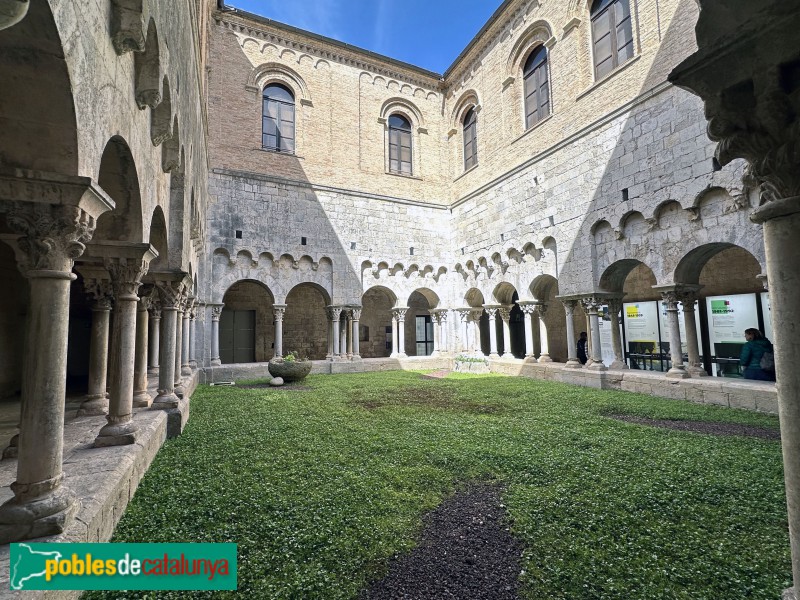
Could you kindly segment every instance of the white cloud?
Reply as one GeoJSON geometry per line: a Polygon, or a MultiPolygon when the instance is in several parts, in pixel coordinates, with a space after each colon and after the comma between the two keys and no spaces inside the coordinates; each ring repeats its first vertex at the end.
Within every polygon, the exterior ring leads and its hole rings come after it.
{"type": "Polygon", "coordinates": [[[386,31],[388,26],[389,14],[389,6],[390,0],[378,0],[377,5],[376,17],[373,29],[373,47],[376,52],[385,54],[387,50],[385,46],[386,40],[386,31]]]}

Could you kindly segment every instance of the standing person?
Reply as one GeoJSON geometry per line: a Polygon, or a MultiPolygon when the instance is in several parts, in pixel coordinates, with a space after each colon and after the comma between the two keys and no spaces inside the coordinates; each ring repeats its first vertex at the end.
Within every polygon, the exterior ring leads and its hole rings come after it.
{"type": "Polygon", "coordinates": [[[774,351],[772,343],[764,336],[760,330],[753,328],[747,328],[744,333],[747,341],[742,350],[740,358],[740,364],[744,369],[744,379],[768,381],[775,381],[774,360],[774,351]],[[770,362],[773,368],[765,370],[762,365],[766,366],[770,362]],[[765,354],[768,354],[767,359],[761,361],[765,354]]]}
{"type": "Polygon", "coordinates": [[[587,336],[587,332],[581,332],[579,338],[577,342],[577,357],[581,364],[584,365],[588,362],[587,350],[587,344],[588,340],[587,336]]]}

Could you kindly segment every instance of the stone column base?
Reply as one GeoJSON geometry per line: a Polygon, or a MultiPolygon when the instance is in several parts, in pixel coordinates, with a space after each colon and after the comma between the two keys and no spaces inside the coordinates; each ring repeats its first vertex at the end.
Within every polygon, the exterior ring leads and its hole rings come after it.
{"type": "Polygon", "coordinates": [[[629,367],[624,361],[620,361],[616,360],[611,363],[610,369],[615,370],[625,370],[629,369],[629,367]]]}
{"type": "Polygon", "coordinates": [[[538,361],[534,355],[527,355],[529,356],[525,356],[524,359],[525,363],[537,363],[538,361]]]}
{"type": "Polygon", "coordinates": [[[543,354],[539,356],[538,362],[543,363],[553,362],[552,358],[547,354],[543,354]]]}
{"type": "Polygon", "coordinates": [[[134,444],[138,430],[138,426],[131,420],[121,423],[109,423],[102,428],[95,440],[94,447],[105,447],[134,444]]]}
{"type": "Polygon", "coordinates": [[[495,352],[496,353],[490,353],[488,357],[489,359],[496,360],[500,358],[500,356],[499,354],[495,352]]]}
{"type": "Polygon", "coordinates": [[[181,366],[181,375],[184,376],[191,376],[192,372],[191,367],[187,364],[181,366]]]}
{"type": "Polygon", "coordinates": [[[216,359],[211,359],[210,364],[210,366],[214,367],[215,366],[221,366],[222,364],[220,359],[218,358],[216,359]]]}
{"type": "Polygon", "coordinates": [[[182,383],[182,382],[176,385],[175,384],[174,392],[176,396],[180,399],[184,398],[185,394],[185,389],[182,383]]]}
{"type": "Polygon", "coordinates": [[[783,591],[782,596],[782,600],[798,600],[797,590],[793,587],[787,589],[783,591]]]}
{"type": "Polygon", "coordinates": [[[676,379],[680,379],[689,378],[689,373],[684,369],[678,369],[674,368],[670,368],[666,374],[666,377],[676,379]]]}
{"type": "Polygon", "coordinates": [[[594,361],[588,367],[589,370],[600,371],[604,371],[608,370],[604,363],[601,361],[594,361]]]}
{"type": "Polygon", "coordinates": [[[704,377],[708,377],[708,373],[701,367],[690,366],[685,369],[689,374],[689,376],[693,378],[704,377]]]}
{"type": "Polygon", "coordinates": [[[0,507],[0,544],[6,544],[20,540],[37,538],[45,536],[60,534],[71,524],[79,508],[78,502],[66,488],[60,487],[53,492],[32,500],[26,501],[16,496],[0,507]]]}
{"type": "Polygon", "coordinates": [[[147,391],[141,391],[134,394],[133,398],[133,402],[132,406],[135,408],[146,408],[151,406],[152,402],[152,398],[147,391]]]}
{"type": "Polygon", "coordinates": [[[106,395],[101,396],[96,396],[88,397],[81,405],[77,413],[77,416],[96,416],[108,414],[109,401],[106,395]]]}
{"type": "Polygon", "coordinates": [[[15,434],[11,439],[8,446],[4,449],[2,455],[2,459],[18,458],[18,450],[19,434],[15,434]]]}
{"type": "Polygon", "coordinates": [[[164,390],[159,390],[159,394],[153,401],[151,405],[151,410],[165,410],[177,408],[179,404],[179,397],[173,393],[168,393],[164,390]]]}
{"type": "Polygon", "coordinates": [[[158,375],[159,371],[159,367],[149,367],[147,370],[147,374],[150,375],[158,375]]]}

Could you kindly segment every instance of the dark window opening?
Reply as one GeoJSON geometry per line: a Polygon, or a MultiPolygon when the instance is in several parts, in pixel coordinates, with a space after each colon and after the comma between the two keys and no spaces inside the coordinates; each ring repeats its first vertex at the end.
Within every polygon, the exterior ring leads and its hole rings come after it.
{"type": "Polygon", "coordinates": [[[414,247],[410,247],[409,249],[409,253],[410,255],[414,255],[414,247]]]}
{"type": "Polygon", "coordinates": [[[626,188],[622,190],[622,200],[623,202],[627,202],[629,199],[629,192],[627,188],[626,188]]]}
{"type": "Polygon", "coordinates": [[[389,169],[391,173],[395,173],[407,175],[412,175],[412,148],[411,125],[409,121],[404,117],[398,114],[390,115],[388,122],[389,126],[389,169]]]}
{"type": "Polygon", "coordinates": [[[301,237],[301,245],[305,246],[306,244],[307,246],[307,238],[305,237],[301,237]]]}
{"type": "Polygon", "coordinates": [[[464,120],[463,136],[464,140],[464,159],[465,171],[477,165],[477,121],[476,112],[473,106],[466,114],[464,120]]]}
{"type": "Polygon", "coordinates": [[[630,11],[629,0],[595,0],[592,5],[591,14],[592,36],[594,60],[595,77],[598,81],[617,67],[633,57],[634,50],[631,15],[630,11]]]}
{"type": "Polygon", "coordinates": [[[716,157],[712,157],[712,168],[714,172],[717,172],[721,170],[722,166],[716,157]]]}
{"type": "Polygon", "coordinates": [[[356,250],[356,242],[351,242],[350,245],[350,249],[352,250],[356,250]]]}
{"type": "Polygon", "coordinates": [[[529,56],[523,67],[524,91],[524,104],[526,129],[531,127],[549,115],[550,111],[549,85],[548,76],[547,53],[545,46],[538,46],[529,56]]]}
{"type": "Polygon", "coordinates": [[[242,239],[242,230],[236,230],[235,233],[235,238],[238,239],[242,239]]]}
{"type": "Polygon", "coordinates": [[[271,84],[265,87],[263,94],[262,117],[262,148],[270,150],[291,153],[295,152],[295,101],[292,92],[285,86],[278,84],[271,84]]]}

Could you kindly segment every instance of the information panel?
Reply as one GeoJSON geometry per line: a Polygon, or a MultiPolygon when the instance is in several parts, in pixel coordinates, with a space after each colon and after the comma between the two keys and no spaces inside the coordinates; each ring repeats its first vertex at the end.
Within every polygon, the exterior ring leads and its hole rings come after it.
{"type": "MultiPolygon", "coordinates": [[[[609,306],[605,305],[601,308],[599,323],[602,361],[606,367],[610,367],[615,359],[612,341],[612,328],[609,310],[609,306]]],[[[622,340],[622,326],[620,323],[620,340],[622,340]]]]}
{"type": "Polygon", "coordinates": [[[761,302],[764,325],[764,334],[770,341],[774,343],[772,322],[770,301],[768,292],[763,292],[761,295],[761,302]]]}
{"type": "MultiPolygon", "coordinates": [[[[659,304],[655,301],[647,302],[623,303],[623,321],[628,354],[643,355],[659,354],[659,304]]],[[[640,358],[631,357],[630,362],[631,368],[652,369],[652,361],[645,361],[640,358]]]]}
{"type": "MultiPolygon", "coordinates": [[[[706,302],[709,330],[709,339],[712,354],[717,358],[738,359],[745,341],[744,329],[758,327],[758,319],[756,299],[756,294],[731,295],[707,297],[706,302]]],[[[727,364],[714,362],[712,366],[712,375],[729,376],[738,376],[739,369],[736,363],[727,364]]]]}

